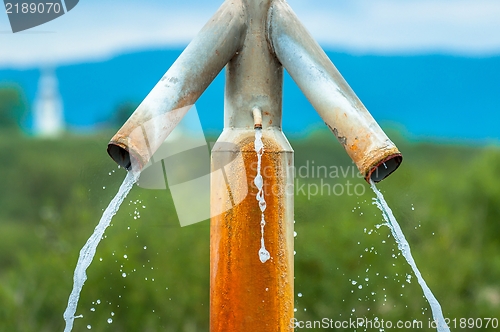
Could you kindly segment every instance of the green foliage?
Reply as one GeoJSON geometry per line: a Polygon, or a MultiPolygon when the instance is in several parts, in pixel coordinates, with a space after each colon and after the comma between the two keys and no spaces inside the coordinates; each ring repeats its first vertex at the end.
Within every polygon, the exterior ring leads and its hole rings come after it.
{"type": "MultiPolygon", "coordinates": [[[[1,183],[0,190],[0,331],[62,331],[64,326],[62,317],[72,285],[73,271],[81,248],[94,229],[104,209],[115,194],[125,175],[107,156],[105,148],[109,134],[92,137],[65,137],[60,140],[38,140],[22,137],[0,136],[1,183]]],[[[496,147],[478,148],[409,143],[403,140],[397,143],[405,157],[402,167],[388,179],[379,185],[406,235],[423,276],[441,304],[446,316],[452,318],[500,317],[500,239],[500,187],[496,178],[500,170],[500,150],[496,147]]],[[[391,320],[421,320],[426,324],[431,317],[430,309],[416,280],[385,226],[379,210],[371,203],[374,195],[363,180],[351,175],[352,164],[331,134],[317,133],[304,140],[293,142],[297,165],[335,166],[350,170],[347,177],[297,177],[296,184],[311,188],[322,183],[346,185],[347,181],[364,189],[361,195],[307,195],[298,191],[295,200],[296,240],[295,273],[296,317],[301,320],[318,320],[326,317],[336,320],[363,317],[391,320]]],[[[74,331],[85,331],[88,324],[95,331],[208,331],[209,221],[183,228],[179,226],[169,190],[145,190],[135,186],[117,214],[98,248],[95,260],[90,267],[77,312],[85,317],[76,320],[74,331]]]]}
{"type": "Polygon", "coordinates": [[[20,125],[22,119],[26,111],[26,104],[24,98],[20,89],[14,86],[0,86],[0,130],[4,131],[6,129],[18,129],[20,125]]]}

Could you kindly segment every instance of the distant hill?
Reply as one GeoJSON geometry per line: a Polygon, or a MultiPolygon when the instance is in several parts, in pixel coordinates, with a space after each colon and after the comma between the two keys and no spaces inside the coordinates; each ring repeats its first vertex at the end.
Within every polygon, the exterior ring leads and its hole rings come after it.
{"type": "MultiPolygon", "coordinates": [[[[357,94],[373,115],[382,124],[394,124],[405,129],[408,134],[417,138],[434,138],[448,140],[475,140],[484,141],[500,139],[500,57],[478,58],[466,58],[438,55],[406,56],[356,56],[334,52],[326,52],[357,94]]],[[[80,63],[57,68],[56,73],[59,80],[60,92],[64,100],[65,118],[70,128],[81,131],[92,130],[109,123],[113,113],[119,105],[128,102],[139,103],[147,94],[177,57],[182,50],[152,50],[121,55],[101,62],[80,63]]],[[[302,133],[312,128],[320,127],[322,122],[290,77],[286,74],[284,100],[284,130],[289,134],[302,133]]],[[[223,123],[223,75],[219,75],[196,104],[204,129],[210,131],[221,131],[223,123]]],[[[29,102],[33,102],[39,76],[39,69],[19,70],[0,70],[0,85],[9,82],[14,82],[22,87],[29,102]]],[[[30,119],[26,119],[26,128],[30,127],[30,119]]]]}

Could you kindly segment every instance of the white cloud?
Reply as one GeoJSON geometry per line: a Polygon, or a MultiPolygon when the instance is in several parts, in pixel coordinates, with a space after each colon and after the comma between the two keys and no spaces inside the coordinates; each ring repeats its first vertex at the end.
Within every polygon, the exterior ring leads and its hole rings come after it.
{"type": "Polygon", "coordinates": [[[350,1],[348,5],[343,1],[306,0],[291,0],[290,3],[305,25],[322,45],[343,49],[350,52],[373,53],[415,53],[438,52],[471,55],[484,55],[500,53],[500,1],[492,0],[359,0],[350,1]]]}
{"type": "Polygon", "coordinates": [[[180,7],[168,2],[158,4],[151,1],[147,2],[130,2],[125,5],[118,6],[107,1],[98,4],[82,1],[73,10],[57,19],[27,31],[14,34],[7,32],[11,29],[7,20],[0,22],[0,66],[29,66],[47,63],[63,63],[97,59],[113,55],[125,50],[158,47],[164,47],[170,45],[186,45],[196,34],[217,9],[218,5],[212,6],[209,11],[202,8],[196,10],[180,7]]]}
{"type": "MultiPolygon", "coordinates": [[[[437,52],[472,55],[487,55],[500,53],[500,1],[496,0],[289,0],[290,4],[306,26],[324,47],[359,53],[414,53],[437,52]]],[[[109,56],[127,50],[160,47],[171,45],[186,45],[195,35],[216,10],[223,1],[211,1],[191,0],[182,2],[149,0],[140,1],[126,0],[121,2],[106,0],[86,0],[79,3],[72,11],[53,21],[22,33],[11,34],[6,14],[0,13],[0,67],[39,65],[48,62],[61,63],[91,60],[109,56]]]]}

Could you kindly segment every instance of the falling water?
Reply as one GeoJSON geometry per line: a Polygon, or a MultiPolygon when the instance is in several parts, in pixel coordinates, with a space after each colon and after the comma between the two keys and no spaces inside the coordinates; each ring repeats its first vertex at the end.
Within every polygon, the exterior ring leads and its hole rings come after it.
{"type": "Polygon", "coordinates": [[[93,233],[81,250],[79,256],[78,262],[74,272],[73,283],[73,288],[68,300],[68,305],[63,315],[66,322],[65,332],[69,332],[72,330],[74,319],[82,316],[75,316],[80,293],[87,278],[86,271],[92,261],[99,243],[103,236],[105,230],[110,224],[112,217],[115,215],[124,199],[127,195],[136,181],[138,176],[129,171],[117,194],[110,203],[104,212],[100,220],[93,233]]]}
{"type": "Polygon", "coordinates": [[[411,254],[410,247],[397,221],[382,194],[376,187],[374,182],[370,180],[371,187],[377,197],[374,202],[374,203],[382,212],[383,217],[398,245],[399,249],[411,267],[422,289],[425,296],[431,307],[433,317],[435,322],[437,322],[437,330],[441,332],[451,331],[450,330],[445,321],[440,304],[439,303],[427,285],[416,265],[416,264],[411,254]]]}
{"type": "Polygon", "coordinates": [[[257,173],[254,182],[258,190],[256,197],[258,201],[261,212],[261,220],[260,224],[261,228],[261,247],[259,251],[259,257],[261,262],[264,263],[270,258],[270,254],[265,247],[264,238],[264,228],[266,224],[264,214],[266,207],[266,202],[264,196],[263,183],[263,179],[261,173],[261,167],[262,155],[264,151],[264,146],[262,140],[262,129],[256,127],[255,134],[254,148],[257,154],[258,161],[257,168],[257,173]]]}

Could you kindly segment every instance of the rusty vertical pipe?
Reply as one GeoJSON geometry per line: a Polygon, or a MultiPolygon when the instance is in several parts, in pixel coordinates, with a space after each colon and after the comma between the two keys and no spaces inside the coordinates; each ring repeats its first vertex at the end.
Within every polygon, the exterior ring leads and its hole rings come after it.
{"type": "Polygon", "coordinates": [[[248,28],[243,47],[226,67],[226,77],[224,130],[212,151],[210,260],[210,332],[259,331],[292,331],[290,324],[293,314],[293,151],[281,130],[281,116],[283,73],[282,66],[270,51],[265,33],[267,12],[272,0],[244,0],[248,28]],[[262,130],[264,147],[261,169],[264,186],[264,196],[266,200],[264,241],[271,258],[263,264],[258,257],[261,244],[261,211],[256,197],[257,189],[253,182],[257,172],[257,157],[254,144],[255,130],[262,130]],[[239,157],[243,163],[229,163],[239,157]],[[221,169],[225,172],[215,172],[221,169]]]}
{"type": "Polygon", "coordinates": [[[263,264],[258,257],[261,244],[260,211],[256,198],[257,190],[252,184],[256,173],[257,158],[254,149],[254,136],[252,131],[225,133],[212,150],[212,166],[214,170],[222,168],[226,161],[234,159],[238,154],[242,157],[244,167],[232,167],[242,165],[235,164],[225,167],[225,174],[213,172],[211,183],[211,212],[216,215],[211,218],[210,253],[210,332],[255,331],[291,331],[290,323],[293,317],[293,173],[293,154],[283,135],[276,131],[264,129],[263,143],[265,151],[262,158],[264,189],[267,208],[264,213],[266,222],[264,236],[265,246],[270,254],[270,259],[263,264]],[[235,142],[237,148],[233,150],[226,149],[222,140],[235,142]]]}
{"type": "Polygon", "coordinates": [[[382,130],[317,43],[310,35],[288,5],[284,0],[275,0],[268,14],[268,27],[269,39],[276,55],[285,68],[345,149],[367,181],[372,180],[379,182],[396,170],[402,160],[401,154],[393,143],[382,130]]]}

